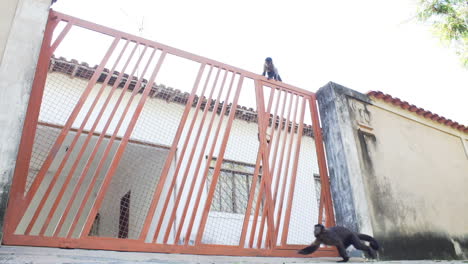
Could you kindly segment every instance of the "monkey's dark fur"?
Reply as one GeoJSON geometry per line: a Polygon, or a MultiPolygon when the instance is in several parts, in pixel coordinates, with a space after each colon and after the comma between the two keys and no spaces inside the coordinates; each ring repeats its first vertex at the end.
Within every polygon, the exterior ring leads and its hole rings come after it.
{"type": "Polygon", "coordinates": [[[265,76],[266,73],[268,77],[266,78],[270,79],[274,78],[273,79],[278,81],[282,81],[280,76],[279,76],[277,68],[274,65],[272,61],[272,58],[268,57],[265,60],[264,67],[262,75],[265,76]]]}
{"type": "Polygon", "coordinates": [[[354,232],[344,227],[337,226],[329,228],[325,228],[322,224],[318,224],[314,226],[314,233],[316,240],[309,246],[298,251],[298,253],[303,255],[310,254],[316,251],[320,246],[320,244],[323,244],[331,246],[336,246],[340,255],[344,259],[337,262],[346,262],[349,260],[349,256],[347,255],[346,248],[352,245],[357,249],[367,252],[372,258],[376,258],[376,253],[374,250],[379,250],[379,245],[377,241],[371,236],[354,232]],[[361,240],[364,240],[370,242],[370,247],[364,244],[361,240]]]}

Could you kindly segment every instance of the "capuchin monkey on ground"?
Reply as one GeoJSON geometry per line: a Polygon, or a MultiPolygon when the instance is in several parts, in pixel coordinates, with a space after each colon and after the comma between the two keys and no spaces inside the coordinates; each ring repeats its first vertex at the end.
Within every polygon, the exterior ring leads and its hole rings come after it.
{"type": "Polygon", "coordinates": [[[309,246],[298,251],[298,253],[303,255],[310,254],[316,251],[320,246],[320,244],[323,244],[331,246],[336,246],[340,255],[344,259],[337,262],[346,262],[349,260],[349,256],[347,255],[346,248],[352,245],[357,249],[367,252],[372,258],[376,258],[376,253],[374,250],[379,250],[379,245],[377,241],[371,236],[354,232],[344,227],[337,226],[329,228],[325,228],[322,224],[317,224],[314,228],[314,233],[316,240],[309,246]],[[370,242],[370,247],[364,244],[361,240],[364,240],[370,242]]]}
{"type": "Polygon", "coordinates": [[[272,61],[272,58],[268,57],[265,60],[264,67],[262,75],[265,76],[265,74],[267,74],[267,78],[270,79],[274,78],[273,79],[278,81],[282,81],[280,76],[279,76],[277,68],[274,65],[272,61]]]}

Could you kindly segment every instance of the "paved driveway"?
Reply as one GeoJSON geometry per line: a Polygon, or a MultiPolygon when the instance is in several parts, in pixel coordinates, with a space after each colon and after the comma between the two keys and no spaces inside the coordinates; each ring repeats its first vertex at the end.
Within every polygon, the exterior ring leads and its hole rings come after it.
{"type": "MultiPolygon", "coordinates": [[[[308,259],[300,258],[274,258],[252,257],[205,256],[177,254],[143,253],[90,250],[29,247],[1,246],[0,249],[0,263],[43,264],[88,264],[107,263],[112,264],[147,263],[158,264],[162,263],[169,264],[279,264],[322,263],[335,263],[339,258],[312,258],[308,259]]],[[[462,261],[377,261],[367,262],[363,259],[351,258],[350,263],[375,263],[416,264],[431,263],[435,264],[444,263],[468,263],[468,260],[462,261]]]]}

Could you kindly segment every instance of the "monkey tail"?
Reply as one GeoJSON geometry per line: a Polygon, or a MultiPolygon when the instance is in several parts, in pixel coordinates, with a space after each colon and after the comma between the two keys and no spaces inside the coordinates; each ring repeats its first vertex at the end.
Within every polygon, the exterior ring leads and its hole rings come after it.
{"type": "Polygon", "coordinates": [[[372,237],[368,235],[364,234],[358,234],[359,239],[364,240],[370,242],[371,249],[372,247],[374,250],[378,250],[380,247],[377,241],[372,237]]]}
{"type": "Polygon", "coordinates": [[[299,254],[305,255],[310,254],[316,251],[319,247],[319,245],[318,245],[313,244],[309,246],[298,251],[299,254]]]}

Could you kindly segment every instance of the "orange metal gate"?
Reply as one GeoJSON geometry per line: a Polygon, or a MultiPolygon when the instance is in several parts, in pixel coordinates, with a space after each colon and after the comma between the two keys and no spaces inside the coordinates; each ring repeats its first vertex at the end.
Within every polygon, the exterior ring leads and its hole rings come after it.
{"type": "MultiPolygon", "coordinates": [[[[117,250],[206,254],[273,256],[296,256],[296,250],[313,241],[313,225],[318,222],[333,225],[334,219],[316,102],[314,93],[279,82],[268,80],[256,74],[164,45],[59,13],[51,10],[38,63],[21,142],[4,229],[4,244],[117,250]],[[76,61],[57,57],[57,52],[88,59],[100,58],[99,64],[93,67],[76,61]],[[180,90],[166,87],[173,82],[180,90]]],[[[323,247],[313,256],[337,256],[334,249],[323,247]]]]}

